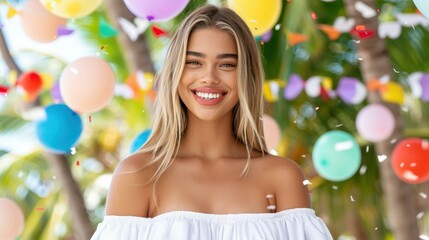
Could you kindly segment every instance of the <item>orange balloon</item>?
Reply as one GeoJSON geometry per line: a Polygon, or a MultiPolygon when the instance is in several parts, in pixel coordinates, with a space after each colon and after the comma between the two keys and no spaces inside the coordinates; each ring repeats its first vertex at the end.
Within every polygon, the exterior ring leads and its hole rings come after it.
{"type": "Polygon", "coordinates": [[[281,131],[279,126],[275,119],[268,115],[264,114],[263,117],[263,123],[264,135],[266,143],[268,150],[277,149],[275,148],[279,145],[281,138],[281,131]]]}
{"type": "Polygon", "coordinates": [[[27,36],[36,41],[41,42],[49,42],[53,41],[58,38],[57,32],[58,28],[66,25],[67,21],[66,19],[58,17],[51,13],[43,7],[39,0],[28,0],[22,10],[20,15],[21,25],[24,32],[27,36]]]}
{"type": "Polygon", "coordinates": [[[112,69],[108,63],[101,59],[96,57],[83,57],[72,62],[65,67],[60,77],[60,92],[64,102],[67,105],[73,110],[79,113],[86,113],[98,111],[107,105],[112,97],[114,92],[115,82],[115,75],[112,69]]]}
{"type": "Polygon", "coordinates": [[[13,201],[7,198],[0,198],[0,239],[5,240],[12,240],[19,236],[22,232],[24,228],[24,224],[25,222],[23,213],[20,207],[13,201]]]}

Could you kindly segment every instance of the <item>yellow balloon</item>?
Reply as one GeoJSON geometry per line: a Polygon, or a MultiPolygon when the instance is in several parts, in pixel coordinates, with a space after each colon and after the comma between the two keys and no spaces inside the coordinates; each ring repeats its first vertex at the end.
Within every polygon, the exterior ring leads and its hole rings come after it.
{"type": "Polygon", "coordinates": [[[249,27],[251,31],[254,36],[258,36],[263,34],[272,29],[278,20],[281,12],[282,6],[282,0],[229,0],[227,2],[228,7],[235,11],[246,23],[249,27]]]}
{"type": "Polygon", "coordinates": [[[44,7],[49,11],[55,15],[65,18],[79,18],[90,14],[99,7],[103,0],[40,0],[44,7]]]}

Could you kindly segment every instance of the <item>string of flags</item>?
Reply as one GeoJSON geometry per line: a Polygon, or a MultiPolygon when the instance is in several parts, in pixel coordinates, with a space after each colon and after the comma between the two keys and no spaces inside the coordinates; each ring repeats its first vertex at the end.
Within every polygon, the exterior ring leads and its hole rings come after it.
{"type": "Polygon", "coordinates": [[[429,74],[421,72],[416,72],[409,75],[407,79],[407,86],[403,87],[400,83],[391,81],[388,76],[383,76],[378,79],[369,80],[365,84],[357,78],[344,76],[339,81],[336,89],[333,89],[333,79],[326,76],[310,76],[307,80],[303,80],[298,74],[292,74],[286,83],[282,80],[278,79],[265,81],[263,89],[264,98],[269,102],[277,102],[281,96],[287,100],[295,100],[303,91],[311,98],[320,97],[326,101],[333,99],[339,98],[346,103],[356,105],[362,103],[366,98],[369,91],[378,91],[385,102],[395,103],[400,105],[404,103],[405,93],[404,88],[407,87],[411,90],[411,94],[414,98],[418,98],[425,102],[429,102],[429,74]]]}

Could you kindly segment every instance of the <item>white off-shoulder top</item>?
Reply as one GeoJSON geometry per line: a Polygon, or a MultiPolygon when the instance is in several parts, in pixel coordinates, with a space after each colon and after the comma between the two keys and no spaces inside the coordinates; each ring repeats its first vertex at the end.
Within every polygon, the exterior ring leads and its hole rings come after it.
{"type": "Polygon", "coordinates": [[[228,214],[211,214],[188,211],[174,211],[161,214],[153,218],[147,218],[131,216],[105,216],[103,221],[99,224],[91,240],[168,240],[172,239],[177,240],[259,240],[332,240],[332,237],[328,229],[322,220],[316,216],[314,210],[309,208],[294,208],[275,213],[250,213],[228,214]]]}

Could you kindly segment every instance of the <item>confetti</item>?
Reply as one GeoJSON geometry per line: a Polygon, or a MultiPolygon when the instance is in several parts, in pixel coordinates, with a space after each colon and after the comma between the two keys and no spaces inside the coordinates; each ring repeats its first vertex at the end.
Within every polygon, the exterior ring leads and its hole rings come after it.
{"type": "Polygon", "coordinates": [[[351,194],[350,196],[350,200],[353,202],[355,202],[355,200],[351,194]]]}
{"type": "Polygon", "coordinates": [[[360,12],[363,17],[366,18],[371,18],[375,16],[376,16],[377,12],[375,10],[364,3],[360,1],[357,1],[354,5],[355,9],[359,12],[360,12]]]}
{"type": "Polygon", "coordinates": [[[422,212],[419,212],[416,216],[417,219],[421,219],[424,215],[426,213],[422,212]]]}
{"type": "Polygon", "coordinates": [[[135,18],[133,23],[124,18],[120,18],[119,17],[118,22],[124,32],[127,34],[131,41],[136,41],[140,34],[144,33],[149,26],[150,24],[148,20],[143,19],[139,18],[135,18]]]}
{"type": "Polygon", "coordinates": [[[267,208],[269,210],[275,210],[276,209],[276,205],[268,205],[267,208]]]}
{"type": "Polygon", "coordinates": [[[397,139],[395,138],[391,140],[390,143],[393,144],[397,142],[397,139]]]}
{"type": "Polygon", "coordinates": [[[366,151],[368,154],[369,150],[369,145],[367,145],[366,147],[366,151]]]}
{"type": "Polygon", "coordinates": [[[334,190],[338,190],[338,187],[334,185],[335,186],[332,186],[333,191],[334,190]]]}
{"type": "Polygon", "coordinates": [[[426,194],[422,192],[419,193],[419,194],[422,198],[426,199],[427,198],[427,194],[426,194]]]}
{"type": "Polygon", "coordinates": [[[274,197],[273,194],[268,194],[267,193],[266,198],[273,198],[274,197]]]}
{"type": "Polygon", "coordinates": [[[39,211],[44,211],[44,207],[37,207],[36,210],[39,211]]]}
{"type": "Polygon", "coordinates": [[[89,117],[89,123],[91,123],[92,119],[91,120],[91,115],[89,115],[88,119],[89,117]]]}
{"type": "Polygon", "coordinates": [[[76,162],[76,166],[80,166],[80,163],[78,159],[76,162]]]}
{"type": "Polygon", "coordinates": [[[387,159],[387,156],[385,155],[378,155],[377,158],[378,156],[378,160],[380,163],[387,159]]]}
{"type": "Polygon", "coordinates": [[[367,167],[368,166],[362,165],[359,171],[360,174],[363,175],[366,173],[367,167]]]}
{"type": "Polygon", "coordinates": [[[425,240],[429,240],[429,236],[424,234],[421,234],[419,237],[420,239],[425,240]]]}
{"type": "Polygon", "coordinates": [[[9,88],[5,86],[0,86],[0,94],[7,95],[7,94],[9,90],[9,88]]]}
{"type": "Polygon", "coordinates": [[[76,152],[76,149],[77,148],[73,147],[71,149],[71,153],[73,156],[76,152]]]}
{"type": "Polygon", "coordinates": [[[159,27],[155,26],[151,26],[152,33],[156,36],[154,37],[160,38],[158,37],[168,36],[168,33],[164,30],[159,27]]]}
{"type": "Polygon", "coordinates": [[[313,19],[315,21],[317,19],[317,15],[313,12],[311,14],[312,21],[313,19]]]}
{"type": "Polygon", "coordinates": [[[300,156],[304,158],[307,156],[304,154],[302,155],[300,156]]]}
{"type": "Polygon", "coordinates": [[[338,127],[336,128],[341,127],[344,125],[342,124],[338,124],[334,127],[338,127]]]}
{"type": "Polygon", "coordinates": [[[59,26],[61,27],[58,27],[57,31],[57,35],[60,36],[64,36],[72,34],[75,31],[72,29],[70,29],[64,26],[59,26]]]}
{"type": "Polygon", "coordinates": [[[306,185],[311,185],[312,183],[308,180],[307,179],[303,181],[303,184],[306,185]]]}

